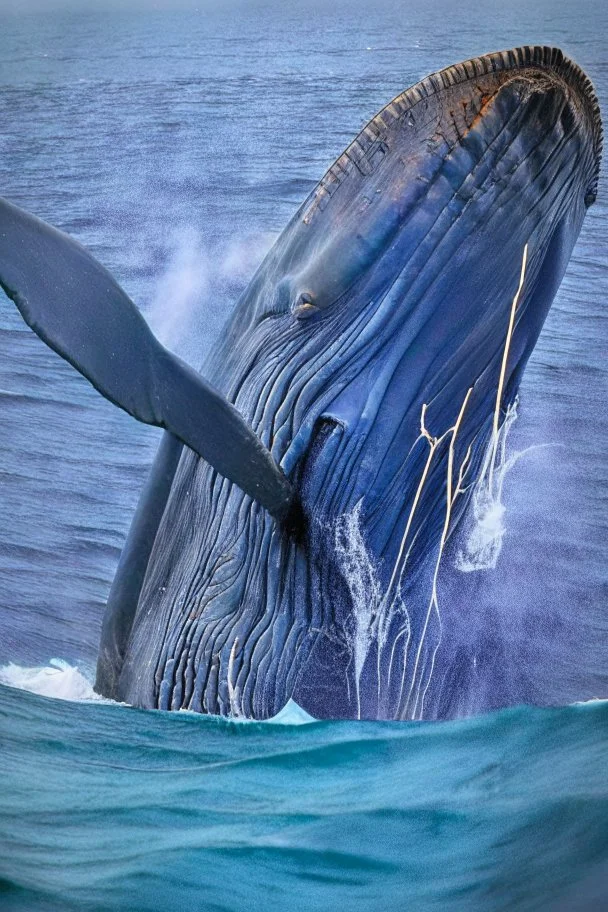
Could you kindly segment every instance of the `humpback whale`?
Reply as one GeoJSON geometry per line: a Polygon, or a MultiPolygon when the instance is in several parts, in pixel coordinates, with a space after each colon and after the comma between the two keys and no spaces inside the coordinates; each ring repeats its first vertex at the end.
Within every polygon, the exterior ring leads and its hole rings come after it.
{"type": "Polygon", "coordinates": [[[100,693],[138,706],[258,718],[273,717],[291,698],[318,717],[431,718],[442,715],[436,679],[442,663],[441,560],[482,474],[494,470],[502,425],[564,272],[588,208],[596,197],[602,138],[598,103],[590,80],[556,47],[526,46],[477,57],[432,74],[385,105],[338,158],[287,225],[239,299],[214,351],[199,374],[160,345],[139,312],[109,273],[77,242],[5,200],[0,203],[0,283],[33,330],[109,399],[136,418],[166,430],[135,515],[108,599],[99,652],[96,688],[100,693]]]}

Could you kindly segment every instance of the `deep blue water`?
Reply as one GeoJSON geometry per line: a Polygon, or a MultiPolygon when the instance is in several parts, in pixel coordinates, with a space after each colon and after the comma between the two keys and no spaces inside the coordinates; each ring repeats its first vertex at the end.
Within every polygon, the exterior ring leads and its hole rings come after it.
{"type": "MultiPolygon", "coordinates": [[[[526,702],[562,709],[510,709],[438,725],[327,723],[294,727],[231,723],[88,703],[61,702],[0,685],[0,909],[330,909],[600,909],[608,906],[608,774],[607,703],[568,707],[573,701],[608,696],[606,546],[608,542],[607,197],[605,178],[523,382],[520,415],[509,437],[513,453],[531,447],[505,479],[506,533],[496,569],[467,574],[454,571],[445,587],[459,587],[458,611],[444,604],[445,643],[463,663],[484,654],[460,715],[526,702]]],[[[167,344],[198,366],[264,252],[326,168],[368,118],[396,93],[434,69],[480,53],[521,43],[557,43],[586,69],[608,109],[607,12],[601,2],[454,3],[228,2],[176,10],[17,12],[0,3],[0,193],[78,237],[110,268],[167,344]]],[[[92,674],[105,598],[158,436],[108,404],[25,327],[11,303],[0,298],[0,665],[43,666],[56,655],[92,674]]]]}
{"type": "Polygon", "coordinates": [[[10,910],[166,910],[307,910],[471,910],[551,909],[565,912],[605,909],[608,874],[608,799],[606,785],[607,702],[550,710],[517,708],[458,722],[417,724],[325,722],[296,726],[235,722],[183,713],[171,715],[111,706],[67,704],[8,689],[2,694],[1,717],[5,735],[0,866],[0,908],[10,910]]]}

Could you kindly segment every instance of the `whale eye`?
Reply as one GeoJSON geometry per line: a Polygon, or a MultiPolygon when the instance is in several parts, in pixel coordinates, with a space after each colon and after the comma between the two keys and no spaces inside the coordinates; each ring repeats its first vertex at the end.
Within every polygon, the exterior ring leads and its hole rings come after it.
{"type": "Polygon", "coordinates": [[[308,292],[303,292],[298,297],[292,311],[293,315],[298,319],[306,319],[319,312],[319,308],[314,302],[314,298],[312,294],[308,292]]]}

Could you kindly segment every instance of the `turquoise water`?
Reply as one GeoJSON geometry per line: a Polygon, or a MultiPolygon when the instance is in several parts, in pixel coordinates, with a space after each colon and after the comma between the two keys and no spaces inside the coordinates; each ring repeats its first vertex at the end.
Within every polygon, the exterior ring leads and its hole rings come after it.
{"type": "MultiPolygon", "coordinates": [[[[606,550],[608,531],[607,208],[604,168],[598,201],[590,211],[565,280],[524,378],[519,417],[509,437],[512,453],[525,452],[505,479],[502,550],[496,568],[442,578],[444,648],[452,650],[456,721],[438,724],[317,723],[302,725],[255,724],[150,712],[91,702],[90,687],[103,608],[132,514],[157,443],[157,435],[110,406],[24,327],[13,306],[0,296],[0,666],[16,663],[0,679],[71,699],[61,701],[0,684],[0,910],[39,912],[82,910],[379,910],[601,910],[608,907],[608,703],[570,704],[608,695],[606,550]],[[55,655],[87,672],[81,681],[68,671],[49,688],[37,671],[55,655]],[[521,708],[523,702],[557,708],[521,708]]],[[[319,2],[183,3],[184,9],[90,10],[10,14],[0,0],[0,193],[77,236],[114,272],[165,342],[197,366],[262,256],[308,191],[366,120],[391,97],[429,72],[475,54],[523,43],[556,43],[577,60],[594,80],[603,109],[608,105],[607,10],[599,0],[501,3],[319,2]]]]}
{"type": "Polygon", "coordinates": [[[599,910],[605,907],[608,872],[607,701],[556,709],[514,708],[457,722],[410,724],[330,722],[296,725],[234,722],[189,714],[152,713],[119,706],[66,703],[0,686],[0,712],[3,757],[0,874],[0,908],[17,912],[40,910],[262,910],[397,909],[436,910],[599,910]]]}

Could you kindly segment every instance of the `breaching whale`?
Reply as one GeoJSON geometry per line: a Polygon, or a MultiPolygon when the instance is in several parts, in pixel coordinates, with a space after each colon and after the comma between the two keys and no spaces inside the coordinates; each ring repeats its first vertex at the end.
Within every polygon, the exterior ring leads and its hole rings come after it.
{"type": "Polygon", "coordinates": [[[442,715],[435,682],[442,661],[439,601],[441,558],[483,470],[492,472],[502,423],[565,270],[588,207],[596,197],[602,138],[598,104],[590,80],[557,48],[528,46],[475,58],[433,74],[392,100],[375,116],[325,174],[272,247],[240,299],[214,351],[200,375],[162,347],[113,277],[73,240],[4,200],[0,204],[0,283],[34,331],[108,398],[138,419],[167,429],[120,559],[103,622],[96,686],[101,693],[139,706],[263,718],[276,714],[292,697],[315,717],[420,718],[442,715]]]}

